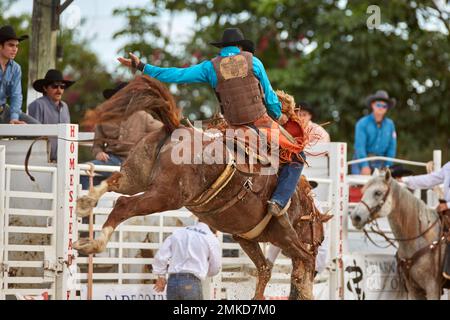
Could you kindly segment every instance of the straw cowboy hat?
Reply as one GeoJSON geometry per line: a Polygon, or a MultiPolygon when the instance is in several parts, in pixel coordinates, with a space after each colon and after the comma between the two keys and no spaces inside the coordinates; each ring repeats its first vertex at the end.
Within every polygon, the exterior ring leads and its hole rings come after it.
{"type": "Polygon", "coordinates": [[[28,35],[17,36],[12,26],[7,25],[0,28],[0,42],[4,42],[10,40],[16,40],[20,42],[29,38],[28,35]]]}
{"type": "Polygon", "coordinates": [[[128,85],[128,82],[121,82],[114,88],[106,89],[103,91],[103,95],[106,100],[108,100],[109,99],[119,91],[128,85]]]}
{"type": "Polygon", "coordinates": [[[44,91],[43,87],[53,83],[60,82],[64,83],[66,85],[66,89],[68,88],[76,82],[67,80],[64,79],[62,74],[59,70],[51,69],[46,73],[46,74],[44,79],[39,79],[33,82],[33,88],[37,91],[43,93],[44,91]]]}
{"type": "Polygon", "coordinates": [[[368,96],[366,102],[367,107],[371,108],[371,103],[374,101],[385,101],[388,105],[389,109],[395,107],[396,103],[396,99],[394,98],[389,98],[389,96],[387,92],[383,90],[378,90],[375,94],[368,96]]]}
{"type": "Polygon", "coordinates": [[[245,38],[241,30],[237,28],[226,28],[223,33],[221,41],[211,42],[209,44],[220,48],[228,46],[241,46],[245,52],[246,51],[252,53],[255,51],[254,44],[251,40],[245,39],[245,38]]]}

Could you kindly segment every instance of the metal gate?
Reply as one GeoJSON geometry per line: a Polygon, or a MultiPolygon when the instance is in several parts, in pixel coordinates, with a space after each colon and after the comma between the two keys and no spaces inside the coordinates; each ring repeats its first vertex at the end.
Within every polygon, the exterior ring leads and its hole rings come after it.
{"type": "Polygon", "coordinates": [[[5,147],[1,146],[0,166],[1,173],[0,226],[1,243],[0,264],[1,268],[0,293],[0,299],[20,299],[26,296],[43,296],[50,298],[55,298],[56,274],[59,268],[56,259],[56,187],[57,175],[55,167],[30,167],[31,172],[36,176],[41,183],[21,183],[25,178],[24,167],[15,165],[5,165],[5,147]]]}

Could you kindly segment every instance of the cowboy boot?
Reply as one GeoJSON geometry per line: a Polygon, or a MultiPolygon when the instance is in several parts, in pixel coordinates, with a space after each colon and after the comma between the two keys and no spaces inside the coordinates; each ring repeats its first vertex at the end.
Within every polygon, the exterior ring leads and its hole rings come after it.
{"type": "MultiPolygon", "coordinates": [[[[270,201],[268,203],[268,213],[277,218],[279,223],[287,233],[289,235],[294,239],[298,239],[298,236],[290,221],[286,210],[283,211],[284,208],[281,208],[277,203],[270,201]]],[[[287,207],[290,205],[289,203],[287,207]]]]}

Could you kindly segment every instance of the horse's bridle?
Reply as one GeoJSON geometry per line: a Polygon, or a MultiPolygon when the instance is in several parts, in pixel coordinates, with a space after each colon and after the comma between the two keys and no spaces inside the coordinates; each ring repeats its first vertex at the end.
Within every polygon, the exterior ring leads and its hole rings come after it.
{"type": "Polygon", "coordinates": [[[391,189],[390,184],[384,183],[388,186],[387,190],[382,199],[377,205],[371,208],[368,205],[365,201],[361,200],[360,202],[368,209],[369,213],[369,219],[368,223],[369,223],[376,219],[375,218],[374,215],[379,212],[385,203],[390,193],[391,189]]]}

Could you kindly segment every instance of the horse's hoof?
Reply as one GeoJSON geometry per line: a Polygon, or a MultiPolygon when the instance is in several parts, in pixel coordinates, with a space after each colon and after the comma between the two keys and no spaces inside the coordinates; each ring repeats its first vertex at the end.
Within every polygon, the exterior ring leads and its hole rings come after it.
{"type": "Polygon", "coordinates": [[[97,203],[96,199],[89,196],[84,196],[82,197],[77,199],[77,206],[76,213],[78,217],[85,217],[89,216],[92,212],[97,203]]]}
{"type": "Polygon", "coordinates": [[[73,248],[77,250],[79,253],[87,255],[100,252],[99,247],[96,240],[91,240],[88,238],[81,238],[73,244],[73,248]]]}

